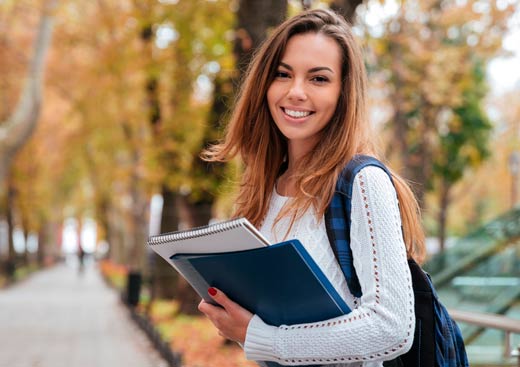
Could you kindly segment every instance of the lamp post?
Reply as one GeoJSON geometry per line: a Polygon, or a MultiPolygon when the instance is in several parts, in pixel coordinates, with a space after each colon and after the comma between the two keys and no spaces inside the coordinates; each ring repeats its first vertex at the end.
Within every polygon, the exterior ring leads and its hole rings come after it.
{"type": "Polygon", "coordinates": [[[513,151],[509,157],[509,167],[511,174],[511,208],[515,207],[517,200],[517,193],[518,181],[520,170],[520,153],[517,151],[513,151]]]}

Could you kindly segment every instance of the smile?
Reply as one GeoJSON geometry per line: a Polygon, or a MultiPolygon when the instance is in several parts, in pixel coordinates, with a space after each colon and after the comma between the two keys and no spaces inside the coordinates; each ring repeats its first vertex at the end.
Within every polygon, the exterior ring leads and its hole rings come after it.
{"type": "Polygon", "coordinates": [[[303,118],[308,116],[314,112],[308,111],[299,111],[282,108],[283,112],[287,115],[293,118],[303,118]]]}

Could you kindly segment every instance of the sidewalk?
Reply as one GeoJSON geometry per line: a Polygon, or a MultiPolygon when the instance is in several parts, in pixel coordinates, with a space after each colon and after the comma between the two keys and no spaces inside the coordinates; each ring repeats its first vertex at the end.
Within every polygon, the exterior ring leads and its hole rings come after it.
{"type": "Polygon", "coordinates": [[[64,263],[35,274],[28,279],[5,290],[0,290],[0,367],[166,367],[165,363],[151,346],[147,338],[130,319],[128,311],[120,303],[117,294],[106,286],[96,268],[93,264],[88,264],[83,274],[79,274],[76,267],[64,263]]]}

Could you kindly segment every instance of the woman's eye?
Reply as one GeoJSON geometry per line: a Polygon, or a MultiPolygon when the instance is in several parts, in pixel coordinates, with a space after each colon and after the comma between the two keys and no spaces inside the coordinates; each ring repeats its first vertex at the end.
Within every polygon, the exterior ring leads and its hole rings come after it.
{"type": "Polygon", "coordinates": [[[311,79],[314,82],[321,83],[325,83],[329,81],[328,78],[327,78],[323,76],[316,76],[311,79]]]}
{"type": "Polygon", "coordinates": [[[282,71],[277,71],[275,75],[276,78],[288,78],[289,76],[290,75],[286,72],[282,71]]]}

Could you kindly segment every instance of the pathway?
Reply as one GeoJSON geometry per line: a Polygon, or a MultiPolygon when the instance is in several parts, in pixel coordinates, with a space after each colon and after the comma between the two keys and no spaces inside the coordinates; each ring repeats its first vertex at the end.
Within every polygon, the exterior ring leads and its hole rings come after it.
{"type": "Polygon", "coordinates": [[[0,290],[0,367],[166,367],[165,363],[154,350],[146,337],[129,318],[129,313],[120,302],[117,294],[106,286],[94,265],[87,266],[83,274],[79,274],[75,266],[61,264],[52,268],[36,273],[28,279],[5,290],[0,290]]]}

